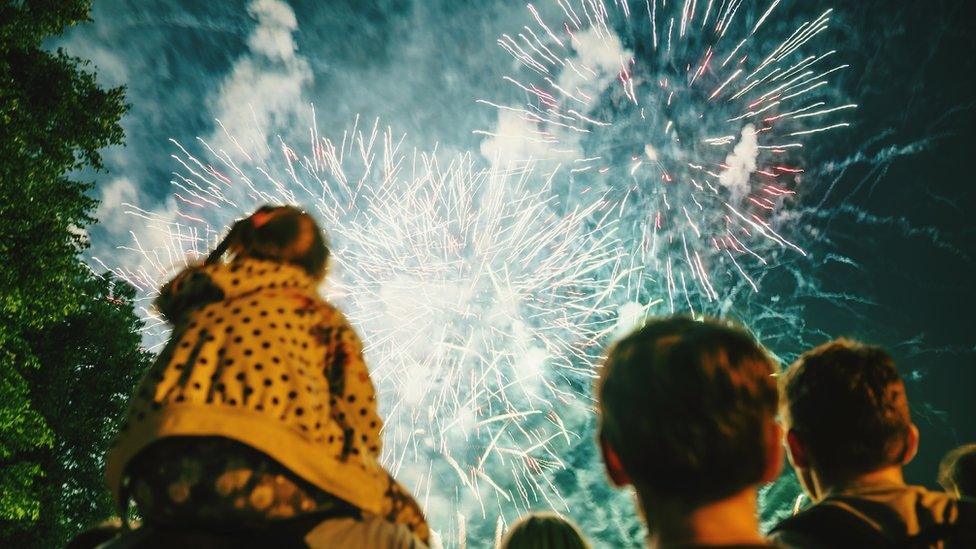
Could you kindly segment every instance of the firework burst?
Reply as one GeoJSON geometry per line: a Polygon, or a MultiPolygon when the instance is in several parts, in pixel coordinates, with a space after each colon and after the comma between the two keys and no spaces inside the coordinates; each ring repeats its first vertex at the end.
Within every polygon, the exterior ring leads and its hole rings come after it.
{"type": "MultiPolygon", "coordinates": [[[[613,223],[601,221],[611,209],[600,196],[557,214],[550,187],[559,170],[541,176],[530,164],[510,169],[480,167],[466,154],[440,162],[435,155],[401,151],[401,141],[374,126],[363,131],[355,127],[336,141],[320,137],[313,125],[310,148],[303,154],[279,140],[279,154],[261,161],[228,135],[229,151],[198,142],[207,153],[200,159],[176,141],[178,169],[173,178],[177,208],[164,216],[130,207],[129,213],[144,219],[154,246],[135,237],[128,248],[142,257],[143,269],[111,268],[139,288],[147,301],[172,270],[207,254],[230,221],[267,202],[300,204],[315,211],[331,235],[334,263],[324,291],[343,308],[362,334],[367,360],[385,407],[385,459],[393,472],[412,485],[421,501],[450,503],[428,506],[436,525],[454,517],[454,509],[480,510],[484,517],[514,517],[536,503],[565,509],[551,475],[565,466],[557,447],[579,440],[576,418],[589,415],[586,394],[594,360],[618,319],[610,296],[625,273],[613,223]]],[[[145,307],[150,338],[165,338],[165,324],[145,307]]]]}
{"type": "Polygon", "coordinates": [[[787,208],[802,181],[806,140],[850,125],[840,118],[857,105],[836,103],[830,80],[849,66],[837,60],[836,51],[823,46],[832,10],[793,25],[795,8],[778,21],[781,1],[719,0],[606,0],[556,0],[544,9],[528,4],[533,23],[514,35],[504,35],[497,41],[521,67],[518,77],[504,77],[526,96],[525,105],[511,106],[480,100],[499,109],[499,129],[487,133],[491,151],[520,133],[535,156],[571,162],[575,188],[599,189],[619,204],[619,218],[631,227],[622,232],[632,235],[633,265],[648,267],[647,271],[636,269],[629,283],[645,302],[666,294],[670,310],[713,311],[735,290],[758,291],[762,272],[782,254],[806,254],[781,227],[791,220],[787,208]]]}
{"type": "MultiPolygon", "coordinates": [[[[281,139],[271,148],[224,133],[190,147],[175,142],[172,208],[160,213],[127,207],[145,226],[125,249],[140,258],[140,267],[110,269],[140,289],[143,305],[174,270],[206,256],[231,222],[265,203],[292,203],[313,210],[331,235],[334,263],[325,291],[350,316],[365,341],[367,358],[384,405],[386,462],[426,505],[436,529],[453,522],[461,546],[467,530],[494,530],[496,517],[511,518],[534,506],[568,509],[555,474],[564,468],[565,448],[581,438],[593,419],[588,398],[593,362],[609,333],[636,321],[653,306],[717,313],[740,291],[757,292],[767,267],[783,256],[805,253],[790,238],[790,205],[809,167],[808,140],[848,125],[839,118],[856,106],[836,102],[830,79],[846,68],[832,51],[809,52],[824,38],[831,11],[792,26],[779,0],[761,4],[744,0],[648,0],[635,3],[556,0],[545,9],[529,5],[532,24],[498,41],[523,68],[506,80],[528,99],[519,107],[490,103],[500,110],[499,127],[487,134],[492,164],[486,168],[467,155],[446,157],[405,150],[393,132],[355,126],[335,139],[320,136],[313,123],[306,148],[294,149],[281,139]],[[514,141],[538,160],[506,165],[503,153],[514,141]]],[[[167,328],[149,307],[143,307],[148,342],[163,341],[167,328]]],[[[600,466],[590,457],[592,475],[600,466]]]]}

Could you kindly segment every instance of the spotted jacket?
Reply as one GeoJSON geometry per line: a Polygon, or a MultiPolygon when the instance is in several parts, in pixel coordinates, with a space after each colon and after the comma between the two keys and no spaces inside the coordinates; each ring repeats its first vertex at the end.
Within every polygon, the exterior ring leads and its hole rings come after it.
{"type": "Polygon", "coordinates": [[[234,439],[263,452],[315,486],[371,514],[395,517],[408,513],[405,522],[424,523],[418,506],[379,464],[381,419],[378,415],[374,388],[363,360],[361,342],[343,314],[318,296],[315,282],[297,267],[245,258],[231,263],[188,268],[162,288],[156,307],[173,325],[172,337],[132,397],[125,422],[106,458],[106,475],[111,490],[118,497],[126,465],[145,447],[162,438],[176,436],[216,436],[234,439]]]}

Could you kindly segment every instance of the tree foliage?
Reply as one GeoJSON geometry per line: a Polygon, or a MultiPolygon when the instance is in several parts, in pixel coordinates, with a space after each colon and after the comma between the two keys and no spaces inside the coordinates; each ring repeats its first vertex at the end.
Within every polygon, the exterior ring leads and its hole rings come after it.
{"type": "Polygon", "coordinates": [[[119,121],[126,108],[123,88],[102,89],[86,61],[43,48],[43,41],[88,18],[91,2],[82,0],[27,0],[0,5],[0,293],[0,538],[5,546],[57,546],[78,529],[112,514],[101,473],[102,453],[122,411],[125,396],[147,364],[148,356],[140,348],[137,319],[132,307],[133,289],[92,272],[79,256],[87,245],[84,228],[92,223],[96,201],[89,196],[93,184],[77,179],[78,172],[103,169],[99,149],[122,142],[123,134],[119,121]]]}

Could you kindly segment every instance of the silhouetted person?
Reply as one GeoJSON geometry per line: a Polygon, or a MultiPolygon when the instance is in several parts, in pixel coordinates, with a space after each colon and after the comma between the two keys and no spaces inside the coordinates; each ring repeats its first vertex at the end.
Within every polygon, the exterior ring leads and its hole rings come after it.
{"type": "Polygon", "coordinates": [[[722,321],[679,317],[652,321],[613,345],[598,375],[599,440],[609,477],[618,486],[632,485],[647,524],[649,545],[654,548],[727,546],[767,547],[759,531],[757,512],[757,487],[778,477],[783,459],[779,427],[775,420],[777,397],[773,361],[748,332],[722,321]]]}
{"type": "Polygon", "coordinates": [[[518,520],[511,528],[500,545],[498,549],[589,549],[589,545],[577,527],[571,522],[553,513],[529,513],[518,520]]]}
{"type": "Polygon", "coordinates": [[[966,444],[949,452],[940,463],[938,480],[941,486],[949,493],[957,497],[963,497],[976,498],[976,444],[966,444]]]}
{"type": "Polygon", "coordinates": [[[769,535],[774,542],[790,547],[934,547],[942,540],[955,547],[974,547],[971,507],[948,495],[905,484],[901,468],[915,456],[919,440],[918,428],[911,422],[904,385],[890,356],[881,348],[841,339],[833,341],[805,353],[781,377],[781,417],[786,434],[789,459],[805,491],[815,505],[778,524],[769,535]]]}

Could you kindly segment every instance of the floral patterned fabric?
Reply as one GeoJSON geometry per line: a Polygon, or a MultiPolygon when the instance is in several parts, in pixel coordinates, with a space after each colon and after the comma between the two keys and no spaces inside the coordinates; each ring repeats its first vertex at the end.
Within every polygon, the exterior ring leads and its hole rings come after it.
{"type": "Polygon", "coordinates": [[[148,522],[162,524],[199,525],[214,527],[261,523],[293,518],[302,514],[334,512],[338,516],[359,516],[360,510],[336,497],[326,493],[298,477],[280,464],[250,447],[229,439],[213,437],[173,437],[154,444],[141,453],[129,466],[125,481],[128,492],[142,517],[148,522]]]}

